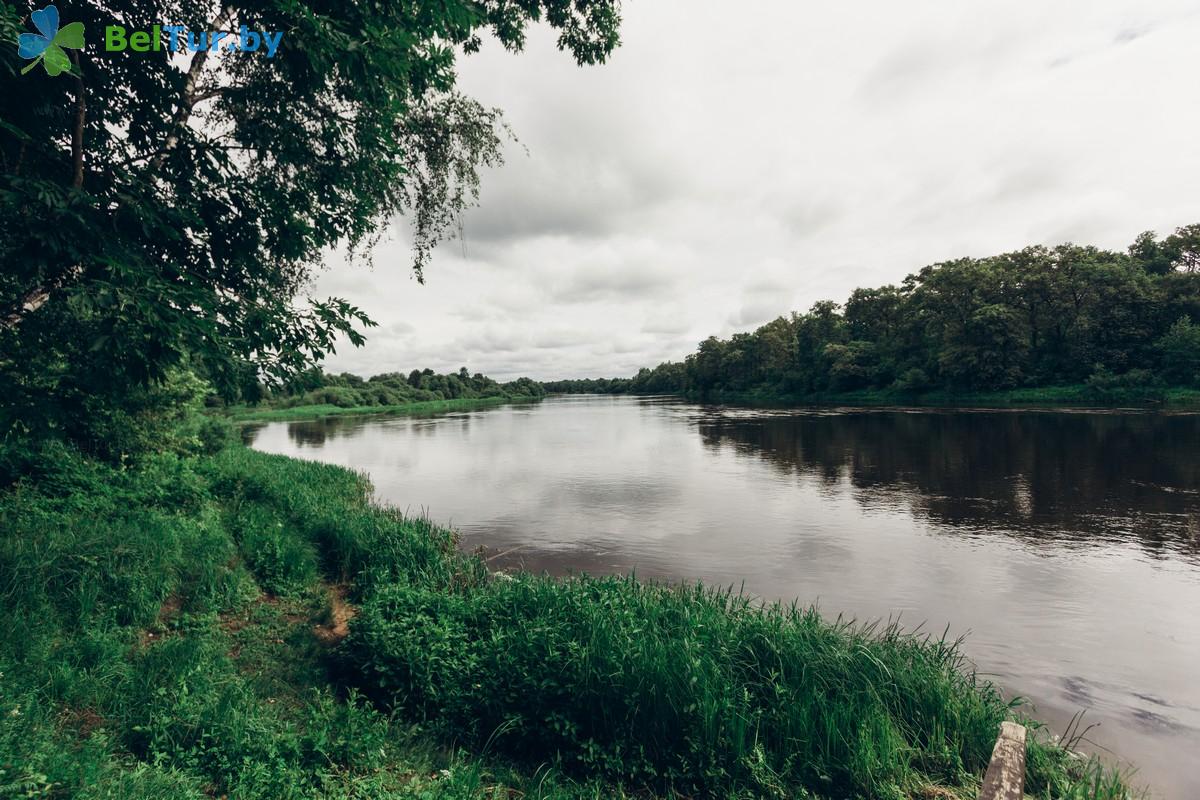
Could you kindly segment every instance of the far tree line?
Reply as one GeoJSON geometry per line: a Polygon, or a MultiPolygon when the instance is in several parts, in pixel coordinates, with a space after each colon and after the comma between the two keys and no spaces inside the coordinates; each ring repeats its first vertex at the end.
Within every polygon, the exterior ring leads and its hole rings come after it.
{"type": "Polygon", "coordinates": [[[456,372],[439,374],[429,369],[385,373],[366,378],[350,373],[328,374],[317,367],[299,373],[280,388],[272,390],[264,386],[260,387],[260,399],[270,406],[284,408],[312,405],[331,405],[343,408],[371,406],[388,406],[436,400],[489,398],[496,397],[539,399],[545,394],[541,384],[526,377],[508,382],[501,382],[480,373],[471,374],[465,366],[456,372]]]}
{"type": "Polygon", "coordinates": [[[342,406],[392,405],[425,400],[501,396],[539,397],[546,393],[682,394],[710,398],[810,398],[828,394],[879,390],[902,393],[967,392],[1074,385],[1125,390],[1200,386],[1200,224],[1181,228],[1161,240],[1149,232],[1141,234],[1124,253],[1080,245],[1038,246],[987,258],[963,258],[927,266],[896,285],[856,289],[845,302],[819,301],[806,313],[795,312],[726,339],[710,336],[682,361],[669,361],[629,377],[501,382],[463,368],[456,373],[440,374],[428,369],[363,378],[349,373],[327,374],[316,368],[300,373],[279,390],[260,389],[272,405],[328,404],[342,406]]]}
{"type": "Polygon", "coordinates": [[[1200,382],[1200,225],[1190,225],[1160,240],[1151,232],[1141,234],[1125,253],[1072,244],[1032,247],[987,258],[962,258],[927,266],[896,285],[857,289],[842,303],[819,301],[807,312],[780,317],[751,332],[737,333],[725,340],[711,335],[681,362],[667,362],[625,378],[554,381],[543,384],[549,392],[676,393],[708,397],[808,397],[847,392],[881,390],[900,392],[973,392],[1082,384],[1100,387],[1199,386],[1200,382]]]}

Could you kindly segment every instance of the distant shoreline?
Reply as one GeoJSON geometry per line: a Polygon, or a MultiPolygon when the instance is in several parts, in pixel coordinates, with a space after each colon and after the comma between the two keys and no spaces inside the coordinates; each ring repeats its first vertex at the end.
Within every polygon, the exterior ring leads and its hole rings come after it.
{"type": "MultiPolygon", "coordinates": [[[[698,403],[738,405],[753,408],[792,408],[848,406],[882,406],[948,408],[952,407],[1015,408],[1029,407],[1117,409],[1200,408],[1200,389],[1174,387],[1151,393],[1124,391],[1101,395],[1085,384],[1063,386],[1026,388],[987,392],[971,392],[959,393],[944,391],[918,393],[889,390],[864,390],[851,392],[798,395],[759,391],[732,392],[686,393],[654,392],[653,396],[672,396],[698,403]]],[[[634,396],[650,396],[634,393],[610,393],[634,396]]],[[[581,394],[567,392],[554,395],[581,394]]]]}
{"type": "Polygon", "coordinates": [[[329,404],[303,405],[287,408],[233,407],[227,410],[227,415],[231,421],[238,423],[282,421],[304,421],[336,416],[352,416],[378,414],[435,414],[456,411],[465,411],[515,403],[535,402],[540,399],[526,396],[494,396],[481,398],[465,398],[423,401],[402,404],[341,407],[329,404]]]}
{"type": "MultiPolygon", "coordinates": [[[[960,407],[993,408],[1086,408],[1109,409],[1127,408],[1140,410],[1200,408],[1200,389],[1177,387],[1151,394],[1123,391],[1103,398],[1085,384],[1064,386],[1014,389],[992,392],[955,393],[944,391],[917,393],[882,390],[792,395],[760,391],[674,394],[656,392],[653,396],[670,396],[702,404],[725,404],[755,408],[825,408],[838,406],[947,408],[960,407]]],[[[300,405],[288,408],[244,406],[226,409],[226,416],[235,423],[312,420],[340,416],[434,414],[490,408],[507,404],[536,402],[542,398],[508,395],[479,398],[463,398],[384,405],[363,405],[343,407],[330,404],[300,405]]],[[[581,392],[557,392],[546,396],[570,396],[581,392]]],[[[623,392],[610,395],[649,396],[623,392]]]]}

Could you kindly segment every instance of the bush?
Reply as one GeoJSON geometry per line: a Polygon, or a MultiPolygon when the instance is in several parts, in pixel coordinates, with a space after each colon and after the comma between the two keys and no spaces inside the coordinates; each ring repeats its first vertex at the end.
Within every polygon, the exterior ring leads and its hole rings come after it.
{"type": "Polygon", "coordinates": [[[1188,316],[1184,316],[1177,320],[1156,344],[1161,360],[1163,372],[1167,379],[1179,385],[1192,386],[1200,385],[1200,325],[1193,324],[1188,316]]]}
{"type": "Polygon", "coordinates": [[[304,395],[302,405],[332,405],[342,408],[349,408],[367,404],[360,393],[354,389],[343,386],[330,386],[308,392],[304,395]]]}
{"type": "Polygon", "coordinates": [[[931,387],[932,383],[925,371],[919,368],[914,367],[908,369],[897,378],[894,383],[892,388],[898,391],[905,392],[918,392],[926,390],[931,387]]]}
{"type": "Polygon", "coordinates": [[[198,449],[200,453],[208,455],[214,454],[238,441],[238,434],[230,420],[222,416],[206,416],[197,423],[197,433],[198,449]]]}
{"type": "Polygon", "coordinates": [[[1106,403],[1116,403],[1120,402],[1139,403],[1150,401],[1162,401],[1165,395],[1163,383],[1151,372],[1143,369],[1133,369],[1121,374],[1115,374],[1102,365],[1098,363],[1085,383],[1085,394],[1095,401],[1106,403]]]}

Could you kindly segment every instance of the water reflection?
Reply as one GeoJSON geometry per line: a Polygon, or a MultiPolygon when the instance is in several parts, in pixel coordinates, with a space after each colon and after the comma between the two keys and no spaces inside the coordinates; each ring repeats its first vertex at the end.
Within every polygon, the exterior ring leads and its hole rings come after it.
{"type": "Polygon", "coordinates": [[[460,528],[465,548],[483,547],[495,566],[563,572],[620,573],[739,586],[766,599],[817,601],[826,613],[900,620],[967,634],[967,654],[1009,691],[1033,699],[1039,715],[1060,732],[1080,707],[1101,726],[1091,738],[1141,766],[1141,775],[1162,797],[1200,797],[1200,624],[1200,558],[1196,540],[1200,519],[1200,416],[1184,414],[856,410],[791,413],[709,408],[663,399],[571,397],[540,404],[426,418],[369,417],[266,424],[247,434],[258,448],[367,470],[381,500],[460,528]]]}
{"type": "Polygon", "coordinates": [[[856,499],[866,507],[886,507],[902,498],[910,510],[936,525],[983,533],[1003,533],[1031,540],[1072,539],[1084,544],[1136,538],[1148,553],[1179,552],[1197,554],[1200,523],[1200,461],[1196,457],[1200,436],[1200,416],[1123,413],[942,411],[922,412],[851,410],[838,413],[793,414],[751,418],[714,413],[697,424],[705,445],[765,460],[782,474],[812,476],[834,486],[848,478],[856,499]]]}

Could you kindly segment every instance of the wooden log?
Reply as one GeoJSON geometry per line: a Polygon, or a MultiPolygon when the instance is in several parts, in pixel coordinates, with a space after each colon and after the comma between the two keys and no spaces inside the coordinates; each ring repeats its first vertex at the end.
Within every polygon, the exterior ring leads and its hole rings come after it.
{"type": "Polygon", "coordinates": [[[1026,744],[1026,727],[1012,722],[1003,722],[983,782],[978,800],[1022,800],[1024,784],[1026,744]]]}

